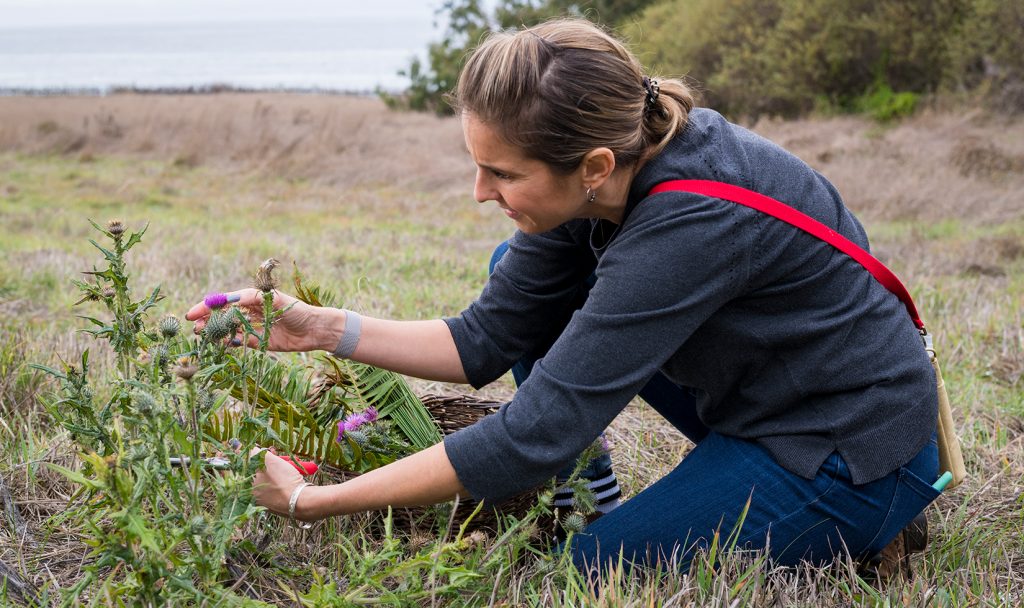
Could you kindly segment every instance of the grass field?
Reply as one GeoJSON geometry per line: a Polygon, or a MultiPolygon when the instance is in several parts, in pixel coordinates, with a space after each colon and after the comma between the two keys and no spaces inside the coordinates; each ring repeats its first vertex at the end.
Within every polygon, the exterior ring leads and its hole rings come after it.
{"type": "MultiPolygon", "coordinates": [[[[492,205],[477,205],[471,198],[473,170],[456,120],[387,112],[376,99],[226,93],[207,96],[116,96],[104,98],[0,98],[0,480],[10,495],[0,536],[0,564],[52,596],[78,582],[89,552],[81,525],[58,517],[73,499],[71,484],[44,466],[47,461],[73,467],[76,452],[67,433],[54,426],[39,402],[53,387],[27,364],[75,360],[92,342],[76,315],[98,312],[93,304],[72,308],[79,296],[69,283],[98,262],[88,217],[100,223],[116,216],[133,228],[151,224],[142,244],[128,256],[134,290],[163,286],[158,312],[179,314],[208,292],[248,285],[251,270],[266,257],[276,257],[339,293],[346,306],[373,315],[415,320],[457,314],[483,286],[490,252],[513,228],[492,205]]],[[[1024,123],[973,112],[928,113],[886,128],[852,117],[761,123],[752,127],[800,156],[834,182],[866,226],[876,254],[906,281],[936,340],[971,475],[964,485],[940,497],[929,513],[933,540],[908,579],[866,583],[845,564],[795,573],[769,570],[736,558],[715,571],[706,564],[661,578],[635,576],[608,586],[596,600],[550,558],[485,537],[459,557],[461,566],[479,577],[438,574],[444,531],[383,539],[366,517],[339,518],[300,535],[273,520],[272,561],[246,564],[246,584],[238,589],[272,605],[297,606],[296,595],[375,571],[384,587],[402,588],[401,573],[437,576],[438,584],[407,596],[409,605],[793,605],[908,604],[1018,606],[1024,598],[1024,123]]],[[[690,445],[639,402],[615,420],[608,435],[625,495],[634,495],[673,467],[690,445]]],[[[344,599],[307,598],[304,605],[351,605],[386,601],[369,587],[344,599]]],[[[94,374],[113,374],[113,355],[93,346],[94,374]]],[[[416,392],[466,392],[468,388],[413,381],[416,392]]],[[[513,385],[505,379],[481,391],[482,397],[509,397],[513,385]]],[[[103,598],[84,595],[80,601],[105,606],[103,598]]]]}

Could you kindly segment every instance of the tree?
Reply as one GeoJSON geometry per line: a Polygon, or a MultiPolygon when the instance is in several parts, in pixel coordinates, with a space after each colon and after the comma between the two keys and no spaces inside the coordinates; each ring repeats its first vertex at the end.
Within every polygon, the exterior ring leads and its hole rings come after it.
{"type": "Polygon", "coordinates": [[[431,43],[428,48],[428,65],[424,65],[419,58],[414,58],[408,69],[398,73],[410,77],[410,85],[403,95],[394,96],[382,91],[377,92],[391,108],[421,111],[432,111],[438,114],[449,114],[453,112],[443,96],[453,89],[467,51],[492,29],[491,21],[484,12],[479,0],[445,0],[437,15],[447,14],[448,23],[444,37],[440,42],[431,43]]]}
{"type": "Polygon", "coordinates": [[[530,26],[558,16],[582,16],[597,22],[611,25],[618,23],[652,2],[652,0],[589,0],[579,1],[557,0],[499,0],[491,17],[485,13],[479,0],[445,0],[437,13],[438,17],[446,16],[448,23],[443,40],[429,44],[427,65],[416,57],[401,74],[410,78],[410,86],[403,94],[395,96],[382,91],[377,92],[391,108],[450,114],[452,110],[444,99],[445,94],[453,89],[464,61],[470,50],[490,31],[530,26]]]}

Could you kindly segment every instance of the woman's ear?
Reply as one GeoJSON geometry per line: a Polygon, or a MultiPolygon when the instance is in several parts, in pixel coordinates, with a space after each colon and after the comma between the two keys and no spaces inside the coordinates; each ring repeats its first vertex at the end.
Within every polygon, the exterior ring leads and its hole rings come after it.
{"type": "Polygon", "coordinates": [[[595,189],[599,188],[611,175],[616,166],[614,153],[609,148],[601,147],[590,151],[585,155],[581,164],[582,178],[585,186],[595,189]]]}

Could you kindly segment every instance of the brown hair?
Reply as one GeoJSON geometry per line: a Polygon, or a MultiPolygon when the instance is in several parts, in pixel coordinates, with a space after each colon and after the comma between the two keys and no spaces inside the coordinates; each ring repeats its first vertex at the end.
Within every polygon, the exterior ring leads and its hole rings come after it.
{"type": "Polygon", "coordinates": [[[623,43],[585,19],[557,19],[521,31],[492,33],[471,53],[449,100],[457,112],[467,112],[496,129],[506,141],[523,149],[527,155],[548,163],[553,169],[566,173],[576,170],[587,152],[605,146],[614,152],[617,165],[630,166],[660,151],[685,125],[695,100],[688,87],[681,80],[657,79],[660,92],[650,103],[641,64],[623,43]]]}

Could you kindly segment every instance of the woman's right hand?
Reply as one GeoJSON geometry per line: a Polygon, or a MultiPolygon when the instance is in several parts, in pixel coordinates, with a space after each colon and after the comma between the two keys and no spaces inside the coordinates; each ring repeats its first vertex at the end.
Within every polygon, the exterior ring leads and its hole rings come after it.
{"type": "MultiPolygon", "coordinates": [[[[268,350],[282,352],[306,352],[316,350],[333,351],[342,336],[345,320],[345,313],[339,309],[311,306],[287,294],[273,290],[273,307],[275,311],[284,311],[273,323],[268,344],[268,350]]],[[[237,295],[236,305],[257,332],[261,332],[264,313],[263,293],[254,287],[225,293],[230,302],[237,295]]],[[[205,327],[213,310],[204,301],[196,304],[187,312],[185,319],[195,322],[194,332],[198,334],[205,327]]],[[[257,336],[248,336],[248,346],[255,348],[260,344],[257,336]]]]}
{"type": "MultiPolygon", "coordinates": [[[[264,507],[274,513],[285,517],[289,516],[289,501],[292,493],[304,480],[291,463],[268,450],[264,454],[265,466],[256,472],[253,485],[253,497],[256,504],[264,507]]],[[[260,448],[254,448],[250,456],[260,453],[260,448]]],[[[297,508],[295,515],[301,515],[297,508]]]]}

